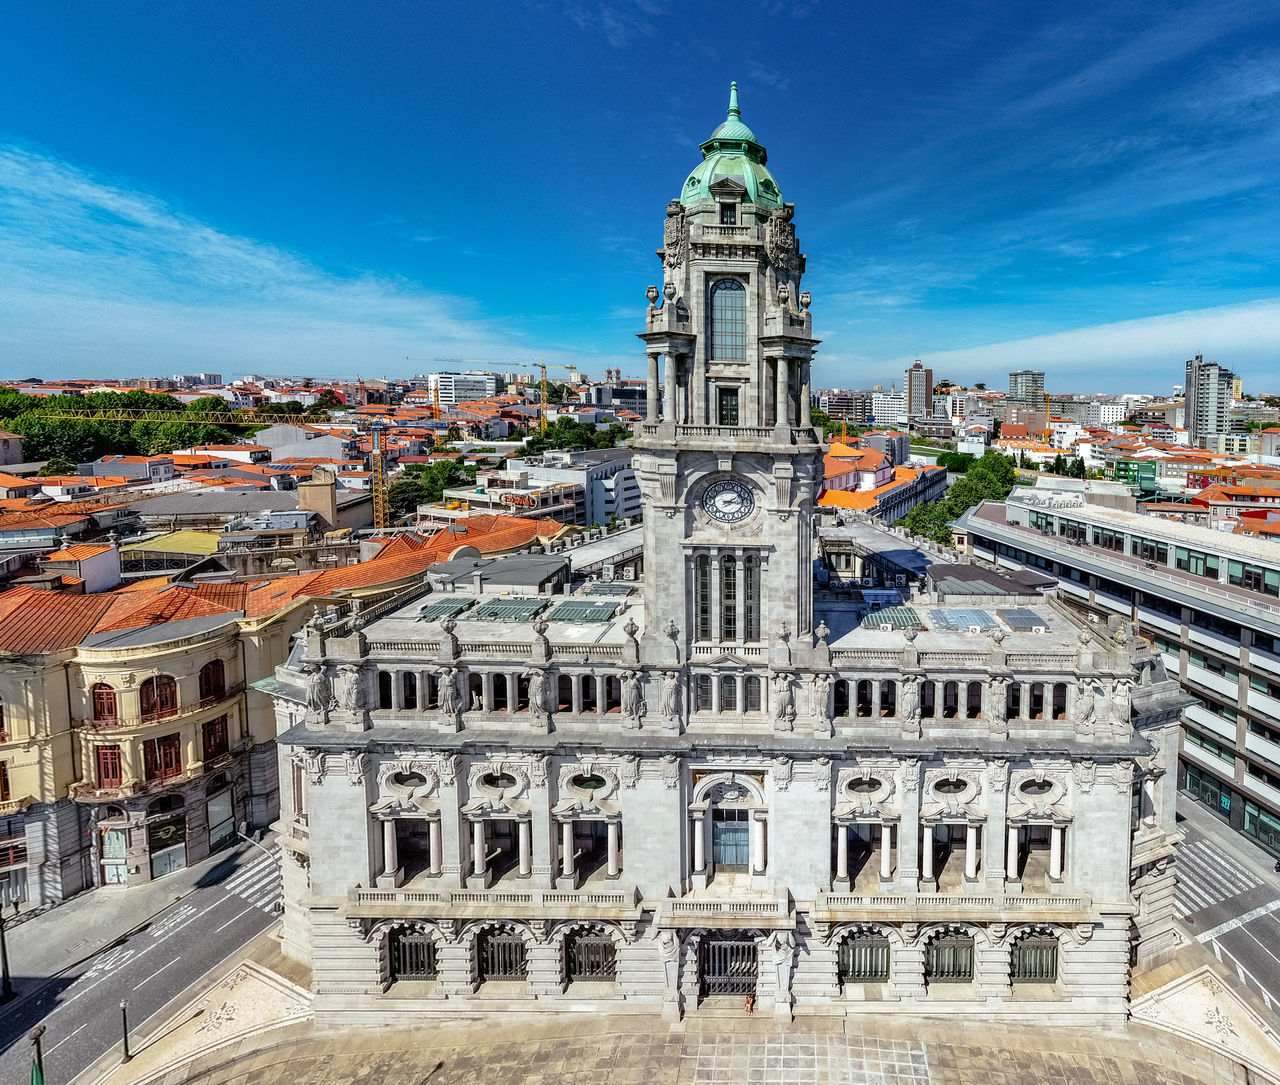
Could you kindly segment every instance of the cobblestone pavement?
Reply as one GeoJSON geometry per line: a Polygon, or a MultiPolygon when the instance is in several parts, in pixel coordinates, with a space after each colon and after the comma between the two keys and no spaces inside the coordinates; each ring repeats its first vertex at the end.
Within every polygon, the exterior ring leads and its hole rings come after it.
{"type": "Polygon", "coordinates": [[[168,1083],[330,1085],[399,1082],[409,1085],[577,1085],[589,1081],[620,1085],[730,1085],[1011,1085],[1024,1082],[1051,1085],[1192,1085],[1247,1082],[1243,1066],[1169,1035],[1134,1025],[1124,1034],[960,1024],[952,1021],[804,1021],[789,1025],[754,1019],[715,1019],[672,1027],[645,1016],[624,1020],[562,1019],[556,1026],[510,1019],[501,1030],[425,1025],[422,1030],[313,1034],[309,1025],[248,1040],[202,1057],[191,1065],[148,1080],[168,1083]]]}

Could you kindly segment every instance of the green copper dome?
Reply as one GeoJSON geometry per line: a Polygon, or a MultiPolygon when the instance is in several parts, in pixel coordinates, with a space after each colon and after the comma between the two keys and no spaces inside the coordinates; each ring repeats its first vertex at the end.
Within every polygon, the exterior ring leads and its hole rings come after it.
{"type": "Polygon", "coordinates": [[[685,205],[712,198],[710,186],[727,177],[746,188],[745,200],[765,209],[780,207],[782,202],[777,183],[766,166],[767,151],[757,140],[753,131],[740,120],[736,82],[731,84],[729,105],[727,118],[700,147],[704,160],[688,177],[681,192],[680,201],[685,205]]]}

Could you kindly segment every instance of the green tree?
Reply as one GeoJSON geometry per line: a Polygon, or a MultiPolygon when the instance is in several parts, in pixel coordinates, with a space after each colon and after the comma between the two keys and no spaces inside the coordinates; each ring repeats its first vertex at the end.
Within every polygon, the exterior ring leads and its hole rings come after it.
{"type": "Polygon", "coordinates": [[[75,473],[77,465],[71,461],[61,457],[56,457],[48,461],[37,473],[37,477],[46,477],[70,475],[75,473]]]}
{"type": "Polygon", "coordinates": [[[629,427],[615,422],[602,431],[593,425],[562,417],[547,427],[545,432],[536,431],[526,439],[523,450],[526,455],[535,455],[551,449],[600,449],[614,447],[631,436],[629,427]]]}

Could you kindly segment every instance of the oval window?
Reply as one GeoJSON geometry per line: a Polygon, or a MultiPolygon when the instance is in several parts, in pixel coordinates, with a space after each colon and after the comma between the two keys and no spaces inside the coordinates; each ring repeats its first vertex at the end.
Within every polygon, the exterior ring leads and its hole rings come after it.
{"type": "Polygon", "coordinates": [[[580,790],[592,792],[606,788],[608,783],[602,776],[595,774],[579,774],[572,778],[571,785],[580,790]]]}
{"type": "Polygon", "coordinates": [[[1019,789],[1021,793],[1034,796],[1039,796],[1044,795],[1053,790],[1053,784],[1045,780],[1036,780],[1032,779],[1023,782],[1019,789]]]}
{"type": "Polygon", "coordinates": [[[422,774],[414,772],[396,772],[391,778],[393,783],[397,786],[405,788],[415,788],[423,786],[427,783],[426,779],[422,774]]]}
{"type": "Polygon", "coordinates": [[[967,790],[968,784],[966,781],[958,779],[943,779],[937,781],[934,786],[934,791],[939,794],[948,795],[955,795],[960,794],[967,790]]]}
{"type": "Polygon", "coordinates": [[[852,793],[861,794],[868,794],[878,791],[882,786],[881,781],[875,778],[857,778],[851,782],[849,789],[852,793]]]}
{"type": "Polygon", "coordinates": [[[481,783],[486,787],[497,790],[505,790],[516,786],[517,781],[514,776],[507,773],[488,773],[481,777],[481,783]]]}

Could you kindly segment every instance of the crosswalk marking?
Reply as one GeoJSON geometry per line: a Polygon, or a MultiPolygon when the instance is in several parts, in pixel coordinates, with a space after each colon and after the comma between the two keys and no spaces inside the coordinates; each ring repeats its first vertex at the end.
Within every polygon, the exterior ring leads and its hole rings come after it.
{"type": "Polygon", "coordinates": [[[1179,849],[1177,858],[1178,882],[1175,894],[1175,903],[1180,916],[1184,917],[1251,890],[1262,884],[1258,876],[1235,860],[1209,840],[1203,839],[1185,844],[1179,849]]]}
{"type": "Polygon", "coordinates": [[[268,845],[269,856],[256,851],[255,855],[246,865],[226,880],[223,886],[227,891],[236,895],[251,905],[274,914],[282,897],[283,888],[278,845],[268,845]]]}

